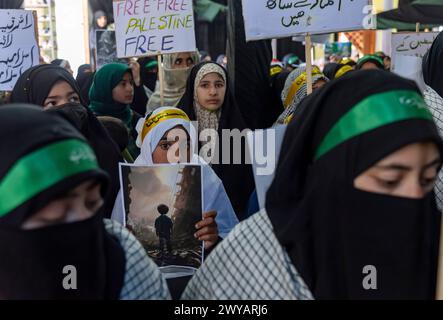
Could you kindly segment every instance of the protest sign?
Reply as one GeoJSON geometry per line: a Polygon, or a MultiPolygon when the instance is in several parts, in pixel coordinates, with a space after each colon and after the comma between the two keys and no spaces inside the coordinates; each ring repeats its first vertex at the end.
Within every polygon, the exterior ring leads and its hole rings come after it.
{"type": "Polygon", "coordinates": [[[116,62],[124,62],[126,61],[117,58],[115,31],[107,30],[97,30],[96,33],[96,58],[97,64],[96,68],[99,69],[106,64],[116,62]]]}
{"type": "Polygon", "coordinates": [[[117,54],[119,58],[145,56],[179,52],[187,52],[196,51],[196,46],[194,26],[193,4],[191,0],[113,0],[114,15],[116,28],[117,54]]]}
{"type": "Polygon", "coordinates": [[[369,27],[369,22],[371,18],[372,6],[370,0],[260,0],[242,0],[245,25],[246,37],[247,41],[255,40],[288,37],[300,34],[317,34],[344,31],[357,30],[369,27]]]}
{"type": "Polygon", "coordinates": [[[422,65],[422,58],[413,56],[405,56],[401,55],[397,57],[396,64],[396,68],[393,72],[401,76],[415,81],[423,93],[426,89],[426,85],[423,78],[422,65]]]}
{"type": "Polygon", "coordinates": [[[395,71],[397,62],[397,56],[413,56],[422,58],[426,53],[429,49],[437,36],[438,36],[438,32],[422,32],[418,33],[412,32],[403,32],[399,33],[393,33],[391,42],[392,52],[392,70],[395,71]]]}
{"type": "Polygon", "coordinates": [[[278,125],[273,128],[248,132],[247,139],[247,143],[249,154],[252,160],[253,173],[256,186],[256,190],[260,209],[264,209],[265,207],[266,194],[274,179],[276,166],[277,165],[287,127],[286,125],[278,125]]]}
{"type": "Polygon", "coordinates": [[[32,67],[39,64],[39,48],[37,43],[37,39],[34,16],[32,11],[18,10],[0,10],[0,91],[12,91],[17,80],[23,72],[32,67]]]}
{"type": "Polygon", "coordinates": [[[166,278],[172,278],[181,276],[192,275],[201,266],[203,259],[203,243],[194,237],[195,225],[202,220],[202,168],[198,165],[165,165],[143,166],[120,164],[120,170],[122,197],[126,220],[125,224],[127,228],[131,230],[143,246],[148,255],[155,261],[166,278]]]}

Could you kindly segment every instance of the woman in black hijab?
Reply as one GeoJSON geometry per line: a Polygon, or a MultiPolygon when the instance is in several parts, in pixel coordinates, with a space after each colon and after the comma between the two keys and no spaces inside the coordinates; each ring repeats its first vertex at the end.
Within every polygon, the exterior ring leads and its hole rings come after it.
{"type": "Polygon", "coordinates": [[[163,299],[169,296],[166,285],[154,263],[148,259],[141,246],[123,227],[103,218],[99,211],[103,201],[102,195],[106,193],[108,179],[106,173],[100,169],[93,151],[78,131],[67,121],[55,113],[43,112],[39,107],[19,104],[5,106],[0,109],[0,134],[3,139],[0,148],[2,159],[0,167],[0,254],[2,258],[0,265],[0,299],[14,300],[19,299],[95,299],[119,299],[140,298],[163,299]],[[137,290],[140,297],[133,296],[137,290]],[[145,272],[142,276],[140,270],[145,272]]]}
{"type": "Polygon", "coordinates": [[[123,160],[116,144],[110,137],[106,130],[91,111],[84,106],[77,84],[71,74],[63,68],[52,65],[39,65],[28,70],[19,78],[13,90],[11,98],[11,103],[29,103],[42,106],[46,109],[52,109],[61,114],[71,122],[87,139],[97,156],[101,168],[107,172],[110,177],[110,185],[104,208],[105,216],[110,217],[116,196],[120,188],[118,170],[118,163],[123,160]],[[65,86],[55,92],[54,88],[58,85],[65,86]]]}
{"type": "Polygon", "coordinates": [[[79,67],[78,70],[76,78],[77,83],[80,90],[81,97],[85,104],[85,105],[89,105],[89,91],[93,81],[94,76],[94,72],[92,70],[92,66],[89,64],[84,64],[79,67]]]}
{"type": "Polygon", "coordinates": [[[102,202],[100,193],[94,194],[93,188],[101,189],[102,194],[106,193],[107,177],[99,168],[92,150],[78,131],[65,120],[55,114],[43,112],[37,107],[21,105],[11,105],[0,108],[0,134],[3,138],[0,148],[2,159],[0,170],[0,252],[2,259],[0,266],[0,299],[118,299],[123,285],[125,266],[124,252],[119,243],[106,232],[101,215],[96,213],[102,202]],[[65,266],[74,266],[80,276],[77,279],[76,290],[67,290],[62,286],[65,266]],[[89,184],[87,194],[82,188],[85,183],[89,184]],[[71,203],[69,197],[76,198],[71,203]]]}
{"type": "MultiPolygon", "coordinates": [[[[222,142],[222,133],[224,129],[233,130],[237,129],[241,132],[247,129],[241,114],[235,103],[233,96],[230,91],[229,86],[229,79],[226,70],[219,64],[212,62],[203,62],[194,66],[188,79],[185,93],[177,107],[185,111],[192,121],[198,121],[199,127],[199,136],[204,130],[211,129],[218,134],[219,142],[222,142]],[[203,101],[197,101],[198,97],[197,88],[204,82],[203,86],[209,86],[205,90],[212,86],[224,86],[224,95],[222,91],[215,96],[210,97],[211,93],[206,97],[206,100],[211,99],[210,103],[214,110],[210,110],[205,107],[203,101]],[[209,74],[215,74],[218,80],[214,83],[210,83],[205,80],[209,74]]],[[[233,142],[228,145],[224,146],[220,143],[216,146],[213,146],[214,151],[208,158],[214,157],[215,161],[208,162],[222,181],[239,220],[245,219],[247,212],[247,204],[254,187],[254,183],[252,173],[252,169],[250,165],[246,164],[246,143],[242,138],[240,150],[233,150],[233,142]],[[230,155],[229,164],[222,164],[222,161],[228,152],[230,155]],[[240,164],[235,164],[233,159],[241,154],[241,159],[240,164]]],[[[205,145],[200,143],[200,151],[205,145]]]]}
{"type": "Polygon", "coordinates": [[[218,246],[192,280],[184,294],[186,299],[404,299],[435,299],[437,266],[441,214],[437,210],[433,190],[436,174],[442,163],[443,144],[431,115],[415,83],[381,70],[367,70],[348,74],[315,92],[301,103],[298,121],[292,122],[288,126],[274,180],[267,194],[266,208],[239,226],[218,246]],[[223,289],[229,283],[229,296],[223,289]]]}
{"type": "MultiPolygon", "coordinates": [[[[287,250],[292,262],[317,299],[433,299],[435,291],[440,220],[432,190],[437,168],[441,165],[443,146],[436,127],[415,83],[382,71],[364,71],[351,75],[347,75],[303,103],[304,109],[296,125],[289,127],[283,143],[285,147],[280,158],[274,181],[267,195],[267,211],[280,244],[287,250]],[[438,147],[439,155],[433,165],[430,179],[431,187],[426,194],[393,196],[385,192],[373,192],[363,191],[356,187],[357,179],[384,158],[406,146],[430,141],[438,147]],[[378,275],[378,290],[366,290],[362,284],[368,266],[374,266],[378,275]]],[[[379,184],[384,184],[387,190],[392,190],[400,178],[393,168],[382,176],[372,173],[379,184]]],[[[430,184],[426,177],[420,177],[419,184],[430,184]]]]}

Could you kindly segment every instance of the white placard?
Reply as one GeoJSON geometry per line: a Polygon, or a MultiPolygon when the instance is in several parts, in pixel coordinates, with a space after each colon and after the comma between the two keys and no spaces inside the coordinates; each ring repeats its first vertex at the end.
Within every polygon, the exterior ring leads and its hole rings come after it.
{"type": "Polygon", "coordinates": [[[119,58],[133,57],[154,55],[167,53],[186,52],[196,51],[195,31],[192,0],[114,0],[113,3],[115,23],[117,48],[117,54],[119,58]]]}
{"type": "Polygon", "coordinates": [[[245,25],[246,37],[247,41],[255,40],[288,37],[300,34],[321,34],[342,31],[348,31],[369,28],[371,24],[372,14],[372,9],[371,0],[242,0],[245,25]]]}
{"type": "Polygon", "coordinates": [[[264,130],[260,130],[248,132],[247,139],[248,150],[252,160],[253,172],[256,186],[256,190],[260,209],[264,209],[265,207],[266,194],[274,179],[275,173],[281,150],[283,141],[287,127],[286,125],[277,125],[276,127],[264,130]]]}
{"type": "Polygon", "coordinates": [[[432,44],[439,33],[437,32],[422,32],[418,33],[412,32],[402,32],[400,33],[393,33],[392,36],[392,70],[395,71],[396,69],[397,56],[412,56],[422,58],[426,53],[432,45],[432,44]]]}
{"type": "Polygon", "coordinates": [[[0,10],[0,91],[12,91],[20,75],[28,69],[39,64],[39,49],[36,38],[34,18],[32,11],[18,10],[0,10]]]}
{"type": "Polygon", "coordinates": [[[423,78],[422,67],[422,62],[423,58],[419,57],[412,56],[398,55],[396,62],[396,68],[394,72],[399,75],[406,78],[416,81],[417,84],[423,93],[426,89],[426,85],[423,78]]]}

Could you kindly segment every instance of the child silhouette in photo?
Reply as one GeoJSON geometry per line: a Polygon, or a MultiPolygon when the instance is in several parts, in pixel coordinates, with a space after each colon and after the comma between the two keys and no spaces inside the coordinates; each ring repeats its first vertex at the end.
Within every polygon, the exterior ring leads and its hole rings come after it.
{"type": "Polygon", "coordinates": [[[160,215],[156,220],[155,223],[156,234],[159,238],[160,255],[163,257],[165,253],[165,245],[168,253],[172,253],[171,240],[173,226],[173,222],[166,214],[170,211],[167,205],[162,204],[157,207],[157,209],[160,215]]]}

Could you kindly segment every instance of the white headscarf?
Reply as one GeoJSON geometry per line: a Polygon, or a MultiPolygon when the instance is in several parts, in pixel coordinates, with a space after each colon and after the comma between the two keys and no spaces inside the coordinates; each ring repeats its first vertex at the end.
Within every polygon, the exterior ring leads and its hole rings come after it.
{"type": "MultiPolygon", "coordinates": [[[[141,149],[140,155],[136,160],[134,164],[139,165],[153,165],[152,154],[159,142],[166,132],[177,126],[181,125],[188,133],[191,141],[191,150],[194,150],[195,143],[196,131],[194,127],[183,111],[179,109],[171,107],[162,107],[146,117],[146,119],[141,119],[137,125],[137,130],[139,134],[137,144],[141,149]]],[[[239,222],[237,218],[221,181],[209,165],[195,153],[192,153],[190,164],[202,164],[203,188],[203,207],[204,213],[215,209],[218,214],[216,218],[220,237],[225,238],[234,227],[239,222]]],[[[125,225],[125,214],[122,197],[120,191],[117,197],[111,218],[125,225]]]]}
{"type": "MultiPolygon", "coordinates": [[[[172,107],[162,107],[157,109],[151,114],[142,119],[140,119],[136,127],[138,133],[138,137],[136,143],[141,150],[139,157],[135,160],[134,164],[139,165],[153,165],[152,154],[156,148],[159,142],[166,132],[177,126],[181,126],[186,130],[190,137],[191,146],[191,150],[194,150],[195,144],[196,131],[190,120],[180,116],[181,115],[186,115],[182,110],[172,107]],[[152,129],[149,130],[145,137],[143,137],[143,130],[149,121],[155,118],[160,118],[156,124],[152,123],[152,129]]],[[[191,163],[198,163],[199,160],[198,156],[194,155],[191,159],[191,163]]]]}

